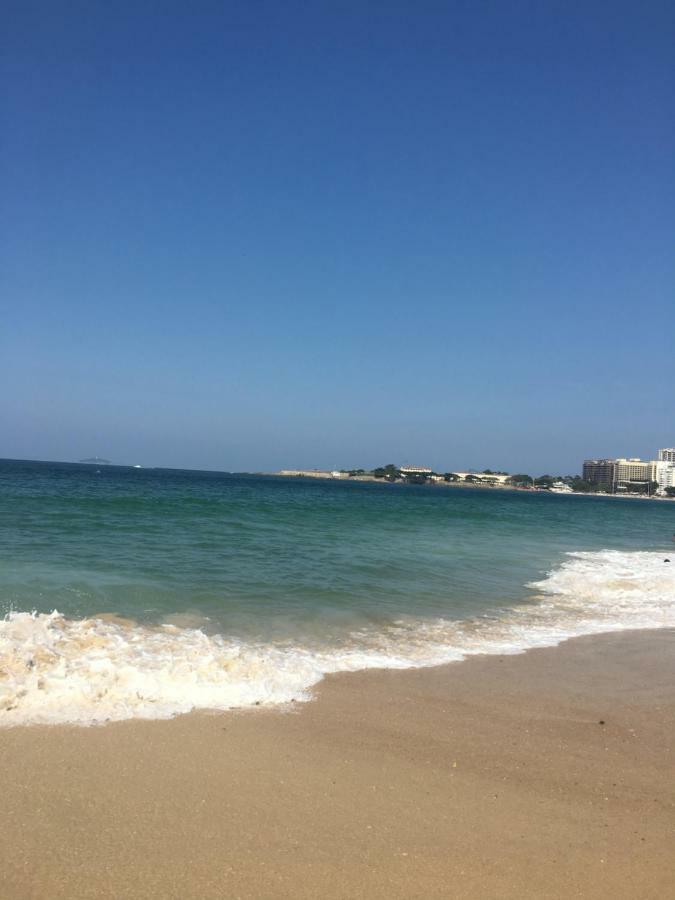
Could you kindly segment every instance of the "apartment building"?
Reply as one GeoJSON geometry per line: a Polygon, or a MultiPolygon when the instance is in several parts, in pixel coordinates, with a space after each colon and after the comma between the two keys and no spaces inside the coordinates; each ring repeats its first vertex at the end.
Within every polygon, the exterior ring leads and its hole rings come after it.
{"type": "Polygon", "coordinates": [[[615,479],[614,475],[615,469],[615,460],[611,459],[589,459],[584,461],[582,473],[583,480],[596,485],[606,485],[610,487],[614,485],[615,479]]]}
{"type": "Polygon", "coordinates": [[[660,460],[653,462],[654,471],[652,480],[658,484],[657,493],[665,493],[665,488],[670,487],[675,487],[675,461],[664,460],[660,460]]]}
{"type": "Polygon", "coordinates": [[[644,461],[638,458],[619,458],[614,461],[614,483],[647,482],[653,481],[654,467],[654,461],[644,461]]]}
{"type": "Polygon", "coordinates": [[[658,460],[643,460],[639,458],[595,459],[586,460],[583,465],[583,479],[597,486],[604,485],[613,490],[624,490],[634,484],[657,483],[656,493],[664,494],[666,487],[675,487],[675,448],[663,448],[658,451],[658,460]]]}

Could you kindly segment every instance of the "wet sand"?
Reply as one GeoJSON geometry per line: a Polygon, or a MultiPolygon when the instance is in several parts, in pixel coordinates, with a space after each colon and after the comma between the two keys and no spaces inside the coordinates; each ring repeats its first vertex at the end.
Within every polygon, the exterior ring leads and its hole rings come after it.
{"type": "Polygon", "coordinates": [[[295,705],[283,713],[263,709],[222,714],[193,714],[165,722],[127,722],[97,728],[39,727],[0,730],[0,897],[5,898],[344,898],[665,898],[675,896],[675,630],[583,638],[516,657],[484,657],[430,670],[380,671],[330,677],[319,687],[315,703],[295,705]]]}

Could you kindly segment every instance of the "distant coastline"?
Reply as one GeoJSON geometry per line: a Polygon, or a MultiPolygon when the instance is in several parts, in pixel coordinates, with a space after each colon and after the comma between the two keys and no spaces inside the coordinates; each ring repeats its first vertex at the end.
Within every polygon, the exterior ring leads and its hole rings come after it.
{"type": "MultiPolygon", "coordinates": [[[[570,496],[667,501],[674,501],[674,497],[625,491],[614,493],[599,491],[560,490],[543,485],[533,484],[529,485],[515,484],[507,479],[500,481],[476,480],[472,481],[460,480],[448,480],[440,475],[414,480],[399,478],[377,476],[370,472],[355,474],[344,470],[296,469],[284,469],[273,472],[264,472],[258,473],[269,477],[303,479],[311,479],[343,483],[364,482],[403,486],[409,485],[466,489],[508,491],[531,494],[536,493],[570,496]]],[[[475,478],[479,479],[484,473],[475,473],[475,478]]]]}
{"type": "Polygon", "coordinates": [[[49,465],[90,466],[100,465],[114,469],[131,469],[136,471],[197,472],[244,477],[284,478],[301,480],[310,479],[345,483],[350,482],[378,483],[387,485],[445,487],[538,493],[653,500],[675,500],[674,488],[666,488],[670,493],[654,493],[637,490],[604,490],[595,486],[591,487],[579,476],[542,476],[516,475],[488,470],[461,473],[462,477],[455,473],[438,474],[430,469],[410,469],[410,474],[406,474],[406,469],[388,466],[373,470],[283,469],[277,471],[208,469],[141,465],[128,463],[120,464],[100,457],[93,457],[74,461],[70,460],[24,459],[0,458],[0,462],[49,465]],[[581,491],[574,488],[579,482],[585,487],[581,491]]]}

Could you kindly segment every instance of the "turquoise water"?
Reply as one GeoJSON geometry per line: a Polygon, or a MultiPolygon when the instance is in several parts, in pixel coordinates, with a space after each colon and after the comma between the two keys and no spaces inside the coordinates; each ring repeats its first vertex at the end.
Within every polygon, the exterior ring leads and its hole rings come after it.
{"type": "MultiPolygon", "coordinates": [[[[494,623],[509,622],[514,609],[520,617],[518,628],[528,630],[524,614],[531,609],[534,625],[542,616],[542,582],[562,571],[569,582],[565,589],[581,594],[590,578],[581,571],[592,563],[591,581],[611,557],[615,565],[657,564],[659,609],[670,615],[672,595],[663,554],[674,552],[675,503],[490,490],[290,479],[202,472],[0,461],[0,613],[23,623],[20,613],[61,613],[61,629],[110,613],[132,621],[114,625],[121,641],[140,634],[139,641],[177,632],[177,640],[225,641],[263,653],[292,652],[303,656],[349,651],[352,669],[359,651],[365,664],[383,664],[388,653],[394,664],[435,663],[445,640],[449,657],[468,646],[456,637],[487,623],[494,642],[494,623]],[[579,561],[567,554],[581,551],[595,555],[579,561]]],[[[603,573],[603,616],[617,613],[610,585],[626,573],[603,573]]],[[[670,624],[658,617],[637,626],[670,624]]],[[[638,622],[623,615],[616,627],[638,622]]]]}

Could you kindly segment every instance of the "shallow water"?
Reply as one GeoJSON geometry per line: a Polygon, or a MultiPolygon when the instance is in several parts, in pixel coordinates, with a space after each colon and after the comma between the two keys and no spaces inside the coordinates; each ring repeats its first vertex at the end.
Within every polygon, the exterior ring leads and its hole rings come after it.
{"type": "Polygon", "coordinates": [[[93,722],[133,717],[163,717],[198,707],[216,708],[307,699],[311,687],[327,672],[370,667],[434,664],[478,652],[511,652],[557,642],[570,635],[625,628],[675,625],[675,504],[625,499],[547,495],[494,490],[317,481],[201,472],[0,461],[0,634],[0,722],[55,721],[93,722]]]}

